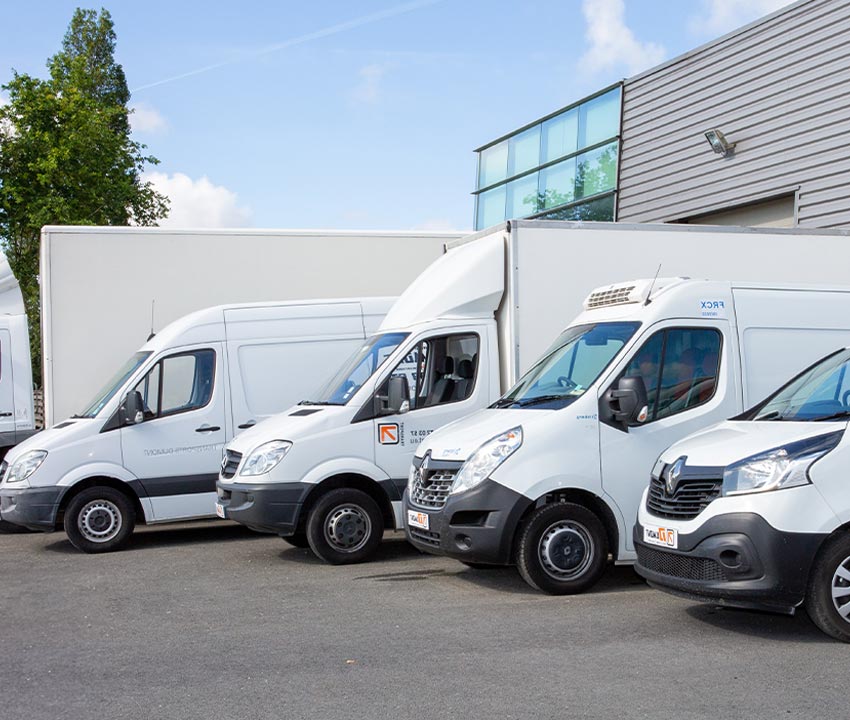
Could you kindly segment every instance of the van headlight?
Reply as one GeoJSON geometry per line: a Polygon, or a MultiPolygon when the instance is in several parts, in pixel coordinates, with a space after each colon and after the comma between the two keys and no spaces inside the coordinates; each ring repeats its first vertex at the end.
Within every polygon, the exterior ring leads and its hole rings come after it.
{"type": "Polygon", "coordinates": [[[259,446],[251,452],[245,461],[240,472],[240,476],[255,476],[267,473],[275,467],[288,452],[292,446],[292,442],[283,440],[275,440],[263,444],[259,446]]]}
{"type": "Polygon", "coordinates": [[[41,450],[34,450],[26,453],[13,463],[6,477],[6,482],[11,484],[25,481],[37,470],[47,456],[47,451],[41,450]]]}
{"type": "Polygon", "coordinates": [[[809,470],[814,463],[838,445],[845,431],[840,431],[821,435],[792,443],[744,459],[727,467],[723,476],[723,496],[730,496],[803,486],[810,483],[809,470]]]}
{"type": "Polygon", "coordinates": [[[453,483],[450,494],[456,494],[474,488],[482,482],[512,454],[521,446],[523,438],[522,427],[518,426],[486,442],[476,450],[474,454],[465,462],[457,474],[453,483]]]}

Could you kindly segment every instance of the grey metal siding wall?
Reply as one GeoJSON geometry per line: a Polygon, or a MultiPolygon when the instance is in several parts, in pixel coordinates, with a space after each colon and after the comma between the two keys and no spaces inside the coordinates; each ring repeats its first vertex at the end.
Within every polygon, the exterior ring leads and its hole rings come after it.
{"type": "Polygon", "coordinates": [[[625,82],[617,220],[630,222],[671,221],[798,191],[798,225],[810,227],[850,227],[850,0],[811,0],[795,4],[776,14],[625,82]],[[732,157],[713,154],[702,132],[716,126],[737,146],[732,157]]]}

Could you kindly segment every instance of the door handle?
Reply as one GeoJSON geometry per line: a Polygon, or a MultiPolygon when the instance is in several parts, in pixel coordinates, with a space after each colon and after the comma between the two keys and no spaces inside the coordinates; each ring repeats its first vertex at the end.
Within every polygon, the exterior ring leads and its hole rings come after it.
{"type": "Polygon", "coordinates": [[[199,432],[202,433],[218,431],[222,428],[218,426],[203,425],[195,429],[195,432],[199,432]]]}
{"type": "Polygon", "coordinates": [[[0,417],[10,417],[14,414],[11,412],[0,412],[0,417]]]}
{"type": "Polygon", "coordinates": [[[251,419],[251,420],[239,425],[238,426],[239,429],[247,429],[256,425],[256,420],[251,419]]]}

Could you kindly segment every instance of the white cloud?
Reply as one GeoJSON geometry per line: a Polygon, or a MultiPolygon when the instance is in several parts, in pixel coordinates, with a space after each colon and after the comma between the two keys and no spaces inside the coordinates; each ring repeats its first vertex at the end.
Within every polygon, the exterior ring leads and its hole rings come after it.
{"type": "Polygon", "coordinates": [[[251,209],[239,204],[236,193],[222,186],[215,185],[205,176],[195,181],[183,173],[176,173],[172,175],[156,172],[149,172],[144,175],[144,180],[150,181],[158,191],[169,197],[171,204],[169,216],[160,222],[161,226],[186,228],[245,227],[251,225],[251,209]]]}
{"type": "Polygon", "coordinates": [[[692,17],[689,22],[689,28],[694,34],[702,36],[716,36],[724,34],[758,18],[789,4],[790,0],[701,0],[701,11],[692,17]]]}
{"type": "Polygon", "coordinates": [[[609,70],[622,66],[630,76],[658,64],[666,58],[666,51],[663,46],[650,42],[640,42],[625,22],[625,6],[623,0],[583,0],[582,9],[587,26],[585,36],[589,46],[580,59],[580,66],[585,72],[592,73],[609,70]]]}
{"type": "Polygon", "coordinates": [[[165,119],[156,109],[145,103],[139,103],[132,106],[132,112],[130,115],[130,122],[133,131],[153,133],[164,130],[167,126],[165,119]]]}
{"type": "Polygon", "coordinates": [[[361,68],[358,73],[359,81],[354,87],[351,92],[351,96],[354,101],[365,104],[370,104],[374,103],[379,99],[381,92],[381,82],[387,70],[386,66],[379,64],[371,64],[361,68]]]}

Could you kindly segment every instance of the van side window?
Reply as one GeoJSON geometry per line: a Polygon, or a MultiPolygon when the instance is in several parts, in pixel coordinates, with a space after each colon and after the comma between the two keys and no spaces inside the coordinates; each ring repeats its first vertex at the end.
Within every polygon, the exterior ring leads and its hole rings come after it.
{"type": "Polygon", "coordinates": [[[717,384],[722,336],[718,330],[703,328],[675,328],[660,331],[652,335],[637,352],[623,373],[624,376],[641,376],[647,389],[648,401],[648,422],[667,417],[703,404],[713,397],[717,384]]]}
{"type": "Polygon", "coordinates": [[[134,389],[142,395],[145,419],[150,419],[197,409],[206,406],[211,399],[215,373],[215,352],[211,350],[200,350],[165,357],[156,364],[137,385],[134,389]]]}
{"type": "MultiPolygon", "coordinates": [[[[410,397],[410,410],[466,400],[472,393],[476,381],[480,341],[477,334],[462,334],[436,337],[421,341],[412,350],[394,369],[390,377],[401,375],[407,376],[410,397]]],[[[379,389],[378,394],[387,394],[388,380],[379,389]]]]}

